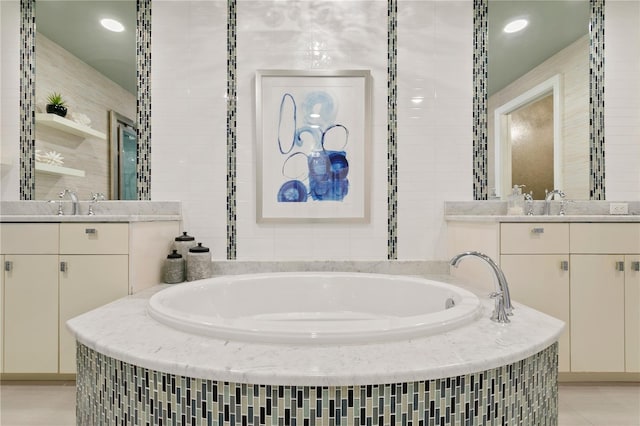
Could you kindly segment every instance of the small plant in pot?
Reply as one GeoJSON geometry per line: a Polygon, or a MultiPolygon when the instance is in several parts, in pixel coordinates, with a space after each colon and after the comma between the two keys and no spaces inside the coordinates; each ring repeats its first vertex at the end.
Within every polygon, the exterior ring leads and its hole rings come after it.
{"type": "Polygon", "coordinates": [[[67,113],[67,107],[65,106],[66,102],[62,98],[61,94],[54,92],[48,96],[47,101],[46,109],[47,113],[52,113],[60,116],[65,117],[67,113]]]}

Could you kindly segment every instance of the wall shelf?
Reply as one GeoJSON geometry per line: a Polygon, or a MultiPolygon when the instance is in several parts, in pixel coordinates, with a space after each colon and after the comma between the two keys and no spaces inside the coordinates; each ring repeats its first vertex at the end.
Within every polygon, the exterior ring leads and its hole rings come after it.
{"type": "Polygon", "coordinates": [[[35,117],[36,124],[42,124],[42,125],[60,130],[64,132],[72,134],[86,138],[91,137],[106,140],[106,135],[103,133],[89,127],[59,116],[54,114],[41,113],[37,113],[35,117]]]}
{"type": "Polygon", "coordinates": [[[59,166],[36,162],[35,167],[36,171],[49,174],[69,176],[80,177],[85,177],[85,171],[83,170],[76,169],[59,166]]]}

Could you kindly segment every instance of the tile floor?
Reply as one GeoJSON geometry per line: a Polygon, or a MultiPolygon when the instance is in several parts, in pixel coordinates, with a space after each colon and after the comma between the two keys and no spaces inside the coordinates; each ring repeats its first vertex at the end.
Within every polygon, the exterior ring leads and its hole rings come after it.
{"type": "MultiPolygon", "coordinates": [[[[559,426],[640,426],[640,384],[561,384],[559,392],[559,426]]],[[[8,382],[0,385],[0,426],[69,426],[75,424],[75,382],[54,383],[50,382],[30,384],[8,382]]]]}

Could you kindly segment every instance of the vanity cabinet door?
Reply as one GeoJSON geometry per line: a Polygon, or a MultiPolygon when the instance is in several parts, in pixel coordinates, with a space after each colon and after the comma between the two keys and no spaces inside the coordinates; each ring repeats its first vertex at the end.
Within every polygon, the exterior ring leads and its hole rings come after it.
{"type": "Polygon", "coordinates": [[[571,369],[575,372],[625,372],[625,272],[618,269],[620,264],[624,262],[624,255],[571,255],[571,369]]]}
{"type": "MultiPolygon", "coordinates": [[[[566,267],[568,263],[568,255],[555,254],[547,255],[501,255],[501,267],[508,281],[510,293],[512,300],[523,304],[559,319],[565,322],[565,329],[559,339],[559,372],[570,372],[570,307],[569,272],[566,267]]],[[[513,314],[517,316],[517,307],[513,314]]]]}
{"type": "Polygon", "coordinates": [[[128,255],[61,255],[60,260],[65,263],[64,271],[60,271],[60,297],[59,301],[60,309],[59,323],[60,333],[60,364],[59,373],[76,373],[76,340],[66,327],[66,321],[74,317],[127,295],[128,291],[128,255]]]}
{"type": "Polygon", "coordinates": [[[625,370],[628,372],[640,373],[640,269],[640,255],[630,255],[625,257],[625,361],[625,370]]]}
{"type": "Polygon", "coordinates": [[[9,262],[4,274],[4,373],[58,373],[58,255],[5,255],[5,262],[9,262]]]}
{"type": "Polygon", "coordinates": [[[4,315],[4,277],[5,259],[4,255],[0,255],[0,265],[2,265],[2,272],[0,272],[0,373],[3,373],[3,369],[4,361],[3,363],[4,355],[4,351],[3,340],[2,336],[4,335],[4,321],[3,323],[4,315]]]}

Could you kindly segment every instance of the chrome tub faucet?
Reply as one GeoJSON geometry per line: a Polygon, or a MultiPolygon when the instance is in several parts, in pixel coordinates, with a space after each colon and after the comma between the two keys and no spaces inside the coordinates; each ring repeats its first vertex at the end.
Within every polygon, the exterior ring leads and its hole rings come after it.
{"type": "Polygon", "coordinates": [[[495,299],[495,307],[490,320],[501,323],[510,323],[508,316],[513,314],[513,309],[509,292],[508,283],[504,274],[500,267],[487,255],[476,251],[469,251],[458,254],[449,261],[451,266],[458,267],[461,259],[468,256],[477,257],[485,261],[490,266],[494,273],[495,277],[496,291],[490,294],[491,298],[495,299]]]}

